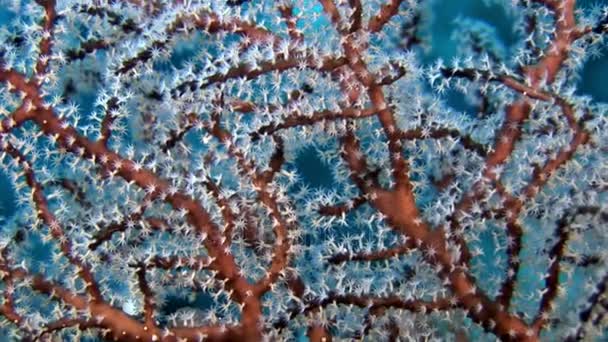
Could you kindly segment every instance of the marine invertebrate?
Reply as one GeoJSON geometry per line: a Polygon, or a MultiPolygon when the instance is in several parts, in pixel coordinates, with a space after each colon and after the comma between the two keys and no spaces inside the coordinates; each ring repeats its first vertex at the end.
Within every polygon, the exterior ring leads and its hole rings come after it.
{"type": "Polygon", "coordinates": [[[589,332],[602,333],[605,283],[607,149],[605,107],[574,92],[578,65],[602,43],[607,11],[577,14],[574,0],[513,1],[524,39],[509,61],[486,39],[487,27],[468,31],[462,44],[471,44],[464,59],[422,67],[413,48],[421,40],[414,35],[421,5],[415,0],[359,1],[66,1],[42,0],[13,4],[22,12],[1,35],[0,57],[2,162],[12,177],[20,210],[2,229],[0,261],[3,299],[0,313],[12,338],[47,339],[56,334],[72,340],[84,336],[127,341],[232,340],[326,339],[421,339],[468,335],[513,340],[581,338],[589,332]],[[306,172],[298,157],[312,149],[331,170],[331,186],[311,191],[301,175],[306,172]],[[479,116],[453,111],[439,98],[451,86],[480,101],[479,116]]]}

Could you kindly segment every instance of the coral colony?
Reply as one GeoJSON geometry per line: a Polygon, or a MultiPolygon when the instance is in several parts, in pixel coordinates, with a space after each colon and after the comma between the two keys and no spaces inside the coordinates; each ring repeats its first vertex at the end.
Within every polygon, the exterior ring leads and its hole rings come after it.
{"type": "Polygon", "coordinates": [[[463,23],[457,33],[460,52],[452,61],[422,62],[421,52],[428,41],[420,30],[430,11],[425,0],[121,0],[0,0],[0,159],[7,186],[2,195],[13,208],[4,216],[0,234],[0,330],[5,341],[452,341],[588,341],[606,339],[608,215],[608,107],[576,91],[584,62],[600,54],[608,26],[608,8],[596,6],[582,10],[574,0],[500,0],[520,40],[506,54],[492,36],[491,24],[463,23]],[[467,103],[468,110],[455,110],[448,100],[450,93],[467,103]]]}

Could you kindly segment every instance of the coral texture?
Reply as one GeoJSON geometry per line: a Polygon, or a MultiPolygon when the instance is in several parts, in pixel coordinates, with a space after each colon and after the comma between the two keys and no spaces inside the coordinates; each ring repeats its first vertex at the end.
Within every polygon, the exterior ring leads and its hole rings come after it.
{"type": "Polygon", "coordinates": [[[461,18],[454,36],[459,54],[448,63],[423,61],[425,44],[424,24],[432,14],[424,0],[34,0],[0,0],[0,137],[0,165],[10,181],[15,213],[6,216],[0,230],[0,325],[5,339],[31,341],[295,341],[367,340],[372,341],[480,340],[547,341],[606,338],[608,217],[608,108],[577,91],[582,64],[600,52],[608,22],[608,8],[577,9],[576,0],[494,0],[510,14],[519,41],[510,47],[498,42],[492,24],[461,18]],[[455,93],[468,109],[457,111],[449,104],[455,93]]]}

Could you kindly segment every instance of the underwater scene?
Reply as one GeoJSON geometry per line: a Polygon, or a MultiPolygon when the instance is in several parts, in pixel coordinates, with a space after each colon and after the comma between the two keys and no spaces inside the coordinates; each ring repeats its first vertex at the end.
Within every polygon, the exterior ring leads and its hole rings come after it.
{"type": "Polygon", "coordinates": [[[608,0],[0,0],[0,341],[325,341],[608,341],[608,0]]]}

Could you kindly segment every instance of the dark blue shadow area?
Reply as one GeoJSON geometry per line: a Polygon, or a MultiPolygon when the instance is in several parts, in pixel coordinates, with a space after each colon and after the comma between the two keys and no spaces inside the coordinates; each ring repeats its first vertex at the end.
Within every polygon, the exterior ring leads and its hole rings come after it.
{"type": "Polygon", "coordinates": [[[606,82],[608,74],[608,49],[604,48],[602,57],[596,58],[591,58],[585,63],[580,75],[580,79],[577,85],[577,93],[581,95],[587,95],[592,97],[595,102],[601,102],[608,103],[608,90],[606,82]]]}
{"type": "Polygon", "coordinates": [[[16,199],[14,190],[12,185],[8,177],[4,172],[0,171],[0,222],[13,216],[15,212],[16,208],[16,199]]]}
{"type": "Polygon", "coordinates": [[[15,14],[6,8],[2,6],[0,6],[0,26],[9,22],[14,18],[15,14]]]}
{"type": "MultiPolygon", "coordinates": [[[[608,50],[605,43],[601,51],[602,55],[594,58],[592,57],[587,60],[584,65],[582,70],[579,75],[580,79],[577,85],[577,94],[591,96],[595,102],[601,102],[608,103],[608,89],[606,89],[605,80],[607,74],[608,76],[608,50]]],[[[588,10],[596,6],[608,6],[608,0],[577,0],[577,8],[584,10],[588,10]]]]}
{"type": "Polygon", "coordinates": [[[296,165],[298,170],[302,177],[303,182],[307,185],[314,188],[332,188],[332,177],[330,168],[318,157],[314,148],[309,148],[300,152],[296,160],[296,165]]]}
{"type": "Polygon", "coordinates": [[[160,310],[164,316],[172,314],[183,308],[191,308],[204,311],[211,308],[214,302],[213,298],[209,293],[199,292],[194,296],[194,300],[192,301],[186,298],[179,296],[171,296],[167,299],[166,303],[160,310]]]}
{"type": "Polygon", "coordinates": [[[576,4],[578,9],[579,8],[584,9],[589,8],[595,5],[599,6],[602,5],[606,5],[608,4],[608,0],[577,0],[576,4]]]}
{"type": "Polygon", "coordinates": [[[478,106],[469,102],[463,94],[455,90],[451,89],[445,92],[444,99],[449,106],[449,107],[458,112],[466,113],[471,116],[475,117],[478,111],[478,106]]]}

